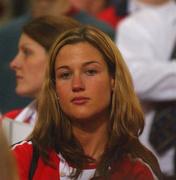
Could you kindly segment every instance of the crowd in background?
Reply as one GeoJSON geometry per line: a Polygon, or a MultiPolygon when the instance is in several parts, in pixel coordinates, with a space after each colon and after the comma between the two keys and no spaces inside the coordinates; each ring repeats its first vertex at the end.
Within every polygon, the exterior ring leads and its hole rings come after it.
{"type": "Polygon", "coordinates": [[[25,13],[26,13],[27,9],[28,11],[28,7],[29,3],[28,0],[27,1],[17,0],[1,0],[0,5],[0,24],[1,26],[7,23],[13,19],[18,17],[25,13]]]}
{"type": "Polygon", "coordinates": [[[162,170],[168,178],[174,177],[176,172],[176,167],[175,128],[176,124],[172,122],[176,119],[175,107],[176,93],[176,59],[174,52],[174,47],[176,43],[176,4],[175,0],[52,0],[54,1],[46,0],[2,0],[0,3],[0,81],[1,85],[0,90],[0,113],[14,119],[14,109],[19,111],[32,101],[31,97],[25,96],[21,97],[16,94],[15,90],[16,84],[15,79],[15,75],[10,68],[10,63],[14,58],[18,51],[18,42],[23,25],[33,18],[39,17],[45,15],[53,15],[55,16],[66,15],[75,19],[84,24],[88,24],[95,25],[109,35],[119,48],[131,73],[136,93],[142,105],[145,116],[145,125],[143,133],[140,138],[142,143],[154,152],[158,158],[162,170]],[[156,136],[154,137],[162,140],[155,142],[164,145],[158,151],[158,144],[151,142],[151,130],[156,136]],[[156,129],[163,129],[167,129],[167,132],[163,131],[155,133],[156,129]],[[156,117],[158,121],[160,120],[168,120],[156,125],[156,117]],[[172,123],[171,128],[168,124],[172,123]],[[163,105],[166,109],[162,109],[163,105]],[[154,131],[152,127],[155,127],[154,131]],[[165,144],[160,142],[166,142],[165,144]]]}

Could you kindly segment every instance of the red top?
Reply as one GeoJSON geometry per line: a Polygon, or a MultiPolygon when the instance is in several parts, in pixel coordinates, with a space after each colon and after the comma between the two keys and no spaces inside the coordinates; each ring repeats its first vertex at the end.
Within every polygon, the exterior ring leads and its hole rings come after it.
{"type": "MultiPolygon", "coordinates": [[[[127,155],[121,162],[121,163],[116,164],[115,162],[112,166],[112,174],[110,179],[113,180],[152,180],[157,179],[148,164],[147,164],[143,161],[140,159],[130,159],[127,155]]],[[[33,180],[62,180],[63,175],[62,177],[59,172],[62,172],[62,165],[63,161],[60,157],[55,151],[51,151],[49,154],[49,158],[56,164],[56,168],[51,167],[47,165],[43,162],[41,158],[39,158],[37,166],[37,168],[34,175],[33,180]]],[[[32,149],[33,147],[31,142],[24,141],[15,145],[13,148],[13,153],[17,162],[18,169],[20,177],[20,180],[28,180],[29,169],[32,157],[32,149]]],[[[85,180],[84,176],[81,180],[85,180]]]]}

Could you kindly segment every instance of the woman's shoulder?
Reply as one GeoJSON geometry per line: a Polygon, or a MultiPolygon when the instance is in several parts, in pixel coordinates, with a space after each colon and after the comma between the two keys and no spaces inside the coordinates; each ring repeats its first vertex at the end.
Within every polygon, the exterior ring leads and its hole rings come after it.
{"type": "Polygon", "coordinates": [[[114,163],[112,168],[114,169],[113,172],[114,172],[113,177],[114,179],[118,177],[120,178],[124,177],[123,178],[138,180],[153,180],[158,179],[157,177],[150,166],[144,161],[140,158],[133,158],[129,155],[128,155],[124,157],[123,157],[120,163],[114,163]]]}
{"type": "Polygon", "coordinates": [[[13,154],[16,161],[19,174],[22,179],[25,179],[29,172],[30,167],[32,158],[33,150],[33,146],[31,141],[22,141],[18,143],[17,143],[12,146],[12,154],[13,154]]]}
{"type": "Polygon", "coordinates": [[[24,151],[28,150],[26,151],[32,151],[33,145],[32,146],[32,141],[28,141],[24,140],[25,141],[21,141],[12,145],[12,150],[15,151],[21,150],[23,151],[26,150],[24,151]]]}
{"type": "Polygon", "coordinates": [[[18,162],[22,162],[27,163],[29,161],[30,163],[32,156],[33,150],[33,146],[31,141],[22,141],[13,145],[12,146],[12,152],[17,160],[18,162]]]}
{"type": "Polygon", "coordinates": [[[130,161],[127,163],[131,164],[131,169],[133,173],[134,173],[136,177],[139,177],[139,179],[147,180],[152,179],[158,179],[157,177],[148,163],[143,160],[144,159],[138,158],[134,158],[128,157],[128,161],[130,161]]]}

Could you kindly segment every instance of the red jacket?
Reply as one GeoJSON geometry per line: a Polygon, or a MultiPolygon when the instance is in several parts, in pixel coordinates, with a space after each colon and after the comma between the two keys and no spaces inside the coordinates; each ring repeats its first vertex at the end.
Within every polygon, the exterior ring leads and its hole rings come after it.
{"type": "MultiPolygon", "coordinates": [[[[121,163],[119,164],[114,164],[112,168],[112,173],[111,180],[152,180],[157,179],[156,177],[149,166],[140,159],[132,160],[131,161],[129,157],[125,157],[121,163]]],[[[13,153],[17,162],[18,169],[20,177],[20,180],[28,180],[28,177],[31,160],[32,158],[33,146],[31,142],[24,141],[15,145],[13,148],[13,153]]],[[[33,177],[33,180],[62,180],[62,178],[60,178],[60,172],[62,172],[61,168],[62,166],[61,165],[62,161],[58,154],[54,151],[49,152],[50,159],[58,166],[55,168],[51,167],[45,164],[39,156],[39,158],[37,166],[35,173],[33,177]]],[[[88,180],[83,177],[82,180],[88,180]]]]}

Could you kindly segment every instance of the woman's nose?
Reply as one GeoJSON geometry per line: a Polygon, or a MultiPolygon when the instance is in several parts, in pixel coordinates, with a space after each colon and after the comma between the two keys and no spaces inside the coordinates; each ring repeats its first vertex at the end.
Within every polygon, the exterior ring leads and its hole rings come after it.
{"type": "Polygon", "coordinates": [[[85,89],[85,85],[82,77],[80,76],[82,75],[75,75],[74,77],[73,75],[72,84],[72,88],[73,92],[83,91],[85,89]]]}
{"type": "Polygon", "coordinates": [[[18,53],[10,63],[10,67],[12,70],[16,70],[15,69],[20,67],[19,55],[18,53]]]}

